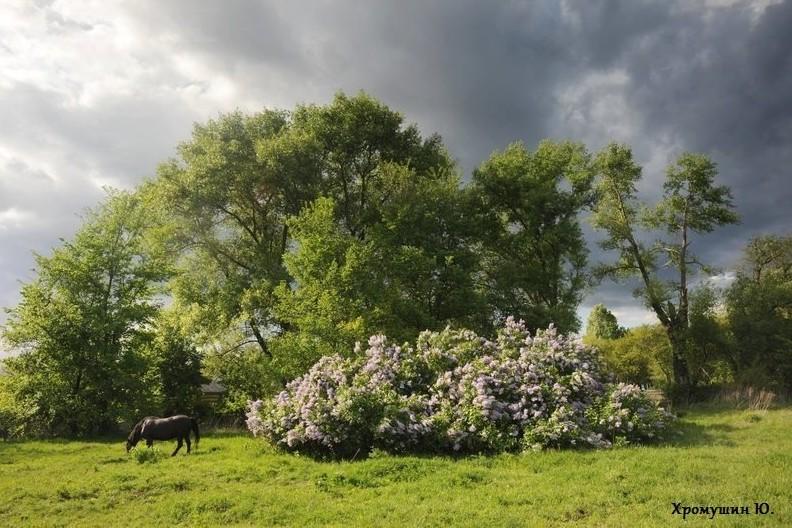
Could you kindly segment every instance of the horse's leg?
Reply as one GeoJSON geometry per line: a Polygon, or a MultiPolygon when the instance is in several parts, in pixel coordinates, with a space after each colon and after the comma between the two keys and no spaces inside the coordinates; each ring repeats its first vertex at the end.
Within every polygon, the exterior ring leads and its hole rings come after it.
{"type": "Polygon", "coordinates": [[[177,436],[178,444],[176,448],[172,454],[174,457],[182,446],[183,445],[183,441],[181,436],[177,436]]]}
{"type": "Polygon", "coordinates": [[[147,439],[146,442],[147,448],[151,448],[153,445],[153,439],[147,439]]]}
{"type": "Polygon", "coordinates": [[[191,451],[191,444],[189,432],[187,432],[184,437],[187,447],[187,453],[189,454],[191,451]]]}

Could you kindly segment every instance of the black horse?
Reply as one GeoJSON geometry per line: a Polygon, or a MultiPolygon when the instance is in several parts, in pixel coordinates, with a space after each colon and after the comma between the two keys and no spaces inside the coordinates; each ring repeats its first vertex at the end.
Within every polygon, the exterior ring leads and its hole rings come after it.
{"type": "Polygon", "coordinates": [[[139,442],[141,438],[146,440],[147,447],[151,447],[154,440],[164,440],[177,439],[178,444],[171,456],[175,456],[185,441],[187,445],[187,453],[191,452],[190,431],[194,433],[196,446],[200,438],[198,424],[194,418],[184,415],[177,415],[168,418],[146,417],[137,423],[129,435],[126,444],[127,452],[139,442]]]}

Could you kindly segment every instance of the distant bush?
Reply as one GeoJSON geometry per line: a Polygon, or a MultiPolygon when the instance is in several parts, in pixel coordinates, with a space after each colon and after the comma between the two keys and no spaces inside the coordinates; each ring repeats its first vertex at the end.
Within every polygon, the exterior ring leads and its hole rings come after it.
{"type": "Polygon", "coordinates": [[[622,443],[655,439],[666,430],[673,416],[650,401],[637,386],[611,383],[597,350],[558,334],[553,327],[530,336],[523,323],[509,318],[493,342],[465,329],[421,333],[415,347],[390,345],[384,336],[372,336],[364,354],[358,349],[353,359],[330,355],[317,362],[305,375],[294,380],[273,400],[249,402],[247,426],[254,435],[263,437],[281,448],[321,456],[347,457],[365,454],[375,447],[390,452],[492,452],[572,446],[609,447],[614,441],[622,443]]]}

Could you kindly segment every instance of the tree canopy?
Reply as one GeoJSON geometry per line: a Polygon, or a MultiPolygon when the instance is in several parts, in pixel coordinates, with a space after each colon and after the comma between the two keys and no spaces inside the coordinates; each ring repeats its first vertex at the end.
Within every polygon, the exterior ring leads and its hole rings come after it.
{"type": "Polygon", "coordinates": [[[176,274],[171,284],[175,306],[191,324],[200,328],[206,345],[224,342],[229,350],[255,342],[268,362],[285,377],[296,374],[324,353],[349,351],[354,342],[379,331],[397,339],[411,339],[424,329],[438,330],[450,324],[486,332],[511,314],[524,318],[533,330],[554,322],[562,331],[578,328],[576,311],[585,283],[586,250],[577,215],[592,202],[590,157],[581,144],[544,142],[533,153],[516,143],[483,164],[466,187],[437,135],[422,136],[415,125],[406,125],[402,116],[368,95],[338,95],[328,106],[302,105],[291,111],[268,110],[254,115],[230,114],[195,127],[192,139],[179,146],[179,157],[162,165],[144,192],[170,221],[160,232],[160,241],[175,259],[176,274]]]}
{"type": "Polygon", "coordinates": [[[595,161],[598,175],[596,184],[597,200],[592,220],[594,226],[607,236],[601,243],[602,248],[616,253],[616,261],[599,269],[599,276],[620,279],[637,276],[641,283],[636,292],[654,312],[667,332],[672,347],[674,380],[681,388],[691,384],[687,355],[689,322],[689,280],[696,271],[707,268],[691,251],[694,233],[709,233],[719,226],[736,223],[738,218],[733,208],[731,193],[727,187],[715,184],[716,165],[704,155],[687,153],[681,155],[667,170],[662,199],[651,208],[638,201],[636,185],[641,176],[641,168],[633,159],[631,150],[624,145],[610,144],[598,154],[595,161]],[[650,246],[644,243],[639,231],[643,228],[664,231],[666,236],[658,236],[650,246]],[[663,269],[672,270],[676,277],[664,280],[663,269]]]}
{"type": "Polygon", "coordinates": [[[587,277],[586,268],[588,252],[579,223],[579,214],[592,203],[591,185],[593,174],[589,156],[584,146],[580,143],[543,141],[533,153],[520,143],[512,144],[503,151],[493,153],[474,173],[470,191],[479,207],[480,251],[482,262],[482,295],[486,299],[494,323],[498,323],[510,315],[524,319],[532,330],[545,327],[552,322],[563,331],[575,331],[579,326],[576,309],[582,297],[587,277]]]}
{"type": "Polygon", "coordinates": [[[135,196],[127,193],[113,193],[102,206],[88,214],[84,224],[72,241],[67,241],[50,256],[36,255],[37,275],[35,280],[22,286],[20,305],[10,310],[5,336],[11,345],[22,351],[21,355],[7,360],[3,365],[9,375],[16,377],[15,396],[35,412],[37,422],[45,432],[64,432],[82,434],[103,431],[115,424],[116,417],[135,417],[146,404],[141,390],[146,384],[147,362],[144,356],[145,344],[150,338],[152,321],[158,310],[157,287],[170,273],[162,254],[153,251],[145,236],[150,220],[135,196]]]}
{"type": "Polygon", "coordinates": [[[616,339],[625,335],[625,329],[619,326],[617,319],[614,314],[607,309],[604,304],[597,304],[592,309],[587,322],[586,335],[598,339],[616,339]]]}
{"type": "Polygon", "coordinates": [[[769,386],[786,390],[792,389],[792,319],[792,236],[767,235],[754,238],[746,247],[743,266],[734,282],[726,292],[726,305],[729,328],[734,341],[734,349],[731,359],[733,367],[742,383],[760,386],[769,386]]]}
{"type": "Polygon", "coordinates": [[[419,177],[431,178],[452,166],[436,135],[423,140],[415,126],[404,126],[403,117],[364,93],[354,97],[339,94],[329,106],[303,105],[291,112],[268,110],[249,116],[236,112],[196,126],[191,140],[180,145],[178,157],[160,166],[157,179],[151,185],[152,202],[161,204],[171,216],[170,228],[163,233],[163,240],[178,256],[178,273],[173,285],[174,297],[211,338],[231,326],[245,329],[243,338],[257,343],[264,354],[271,355],[269,339],[290,327],[275,313],[275,287],[293,281],[282,260],[294,242],[289,232],[289,221],[320,196],[331,197],[337,205],[333,215],[341,230],[358,241],[365,240],[372,225],[380,223],[381,207],[387,205],[391,191],[385,169],[392,164],[406,167],[419,177]]]}
{"type": "Polygon", "coordinates": [[[627,332],[603,305],[594,306],[586,330],[622,378],[646,384],[670,377],[678,387],[720,378],[725,361],[735,373],[761,366],[763,376],[778,385],[790,372],[788,357],[792,247],[789,237],[759,237],[748,245],[744,267],[725,296],[705,287],[691,288],[697,271],[710,269],[693,253],[695,238],[738,220],[729,189],[716,183],[717,166],[705,155],[685,153],[668,166],[661,199],[651,206],[637,199],[642,170],[626,145],[611,144],[593,156],[582,143],[544,140],[533,150],[518,142],[494,152],[465,180],[437,134],[424,135],[398,113],[367,94],[339,94],[328,105],[299,105],[291,110],[268,109],[252,114],[235,112],[195,125],[191,137],[135,192],[114,192],[88,216],[77,235],[47,256],[37,256],[37,278],[22,287],[22,301],[11,312],[3,337],[22,354],[3,363],[7,375],[0,384],[2,420],[20,410],[7,402],[16,400],[50,432],[90,433],[150,409],[192,411],[198,407],[200,383],[207,377],[221,380],[229,388],[223,410],[240,411],[248,399],[265,397],[304,372],[322,356],[359,354],[355,343],[381,333],[398,342],[413,341],[423,330],[468,329],[488,336],[512,316],[523,321],[528,332],[554,325],[563,334],[579,330],[577,309],[592,278],[637,279],[637,293],[656,314],[661,325],[627,332]],[[591,270],[580,220],[590,210],[593,226],[605,235],[600,245],[616,258],[591,270]]]}

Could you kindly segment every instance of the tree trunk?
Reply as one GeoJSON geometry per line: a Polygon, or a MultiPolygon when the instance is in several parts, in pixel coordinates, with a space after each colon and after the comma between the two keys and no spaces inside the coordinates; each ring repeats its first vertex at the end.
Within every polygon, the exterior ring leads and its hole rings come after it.
{"type": "Polygon", "coordinates": [[[263,353],[267,356],[271,358],[272,356],[267,343],[260,331],[256,323],[253,319],[249,319],[249,325],[255,338],[263,353]]]}
{"type": "Polygon", "coordinates": [[[687,360],[687,342],[684,329],[674,328],[667,328],[667,334],[671,345],[672,357],[672,368],[674,383],[677,388],[676,398],[684,403],[689,403],[691,384],[690,375],[687,360]]]}

